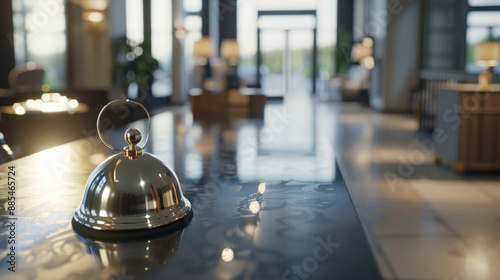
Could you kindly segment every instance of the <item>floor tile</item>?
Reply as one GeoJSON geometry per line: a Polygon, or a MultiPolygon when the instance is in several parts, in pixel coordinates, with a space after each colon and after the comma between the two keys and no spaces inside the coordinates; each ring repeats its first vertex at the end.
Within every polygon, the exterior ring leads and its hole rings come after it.
{"type": "Polygon", "coordinates": [[[434,205],[433,208],[436,214],[442,218],[455,232],[464,237],[488,237],[495,238],[500,237],[500,205],[497,207],[489,207],[443,204],[445,205],[434,205]]]}
{"type": "Polygon", "coordinates": [[[370,207],[367,215],[365,215],[368,219],[374,233],[378,236],[447,236],[445,235],[451,236],[452,234],[433,213],[424,207],[420,207],[408,205],[404,206],[400,205],[381,205],[378,207],[370,207]]]}
{"type": "Polygon", "coordinates": [[[452,279],[457,276],[460,279],[472,279],[470,278],[463,278],[464,274],[464,270],[465,258],[467,250],[465,246],[456,239],[452,238],[380,238],[381,247],[382,247],[394,269],[398,279],[452,279]]]}
{"type": "Polygon", "coordinates": [[[441,180],[443,181],[422,179],[420,180],[412,180],[410,185],[413,190],[415,190],[422,199],[429,203],[434,204],[465,205],[493,206],[497,204],[492,198],[481,192],[475,189],[470,185],[473,183],[454,180],[455,181],[441,180]]]}
{"type": "Polygon", "coordinates": [[[500,279],[500,235],[495,237],[474,237],[465,239],[468,249],[466,252],[464,260],[464,277],[459,279],[475,279],[479,280],[486,279],[500,279]]]}
{"type": "Polygon", "coordinates": [[[486,181],[474,181],[473,183],[473,187],[478,190],[482,192],[491,198],[495,200],[500,203],[500,180],[494,181],[484,180],[486,181]]]}

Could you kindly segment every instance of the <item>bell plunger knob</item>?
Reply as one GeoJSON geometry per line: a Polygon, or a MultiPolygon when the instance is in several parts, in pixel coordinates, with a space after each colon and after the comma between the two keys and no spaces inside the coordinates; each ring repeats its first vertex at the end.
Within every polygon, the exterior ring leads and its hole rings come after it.
{"type": "Polygon", "coordinates": [[[128,144],[129,142],[129,145],[136,145],[140,142],[142,138],[142,134],[141,133],[138,129],[134,128],[130,128],[126,131],[125,135],[125,139],[128,144]]]}
{"type": "Polygon", "coordinates": [[[125,133],[124,137],[125,137],[126,142],[130,145],[127,147],[125,147],[125,156],[132,160],[139,158],[137,157],[143,154],[143,150],[139,147],[137,145],[141,140],[142,139],[142,135],[140,131],[138,129],[134,128],[129,128],[125,133]]]}

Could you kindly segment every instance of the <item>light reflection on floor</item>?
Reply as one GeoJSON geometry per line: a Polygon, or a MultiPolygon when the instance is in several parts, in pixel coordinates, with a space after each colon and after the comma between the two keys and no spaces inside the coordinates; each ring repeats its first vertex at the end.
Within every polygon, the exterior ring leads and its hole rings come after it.
{"type": "MultiPolygon", "coordinates": [[[[190,112],[186,110],[174,113],[170,111],[159,114],[153,120],[149,144],[145,150],[158,156],[169,166],[174,166],[179,177],[189,180],[200,180],[207,175],[209,177],[215,174],[241,180],[290,180],[324,182],[331,182],[335,176],[335,166],[334,153],[327,132],[332,130],[334,126],[327,128],[318,128],[316,104],[307,94],[292,94],[283,101],[269,101],[266,105],[264,119],[239,120],[229,123],[213,123],[193,122],[190,118],[190,112]]],[[[116,143],[122,141],[119,136],[112,139],[116,143]]],[[[143,122],[139,122],[142,130],[146,128],[143,122]]]]}

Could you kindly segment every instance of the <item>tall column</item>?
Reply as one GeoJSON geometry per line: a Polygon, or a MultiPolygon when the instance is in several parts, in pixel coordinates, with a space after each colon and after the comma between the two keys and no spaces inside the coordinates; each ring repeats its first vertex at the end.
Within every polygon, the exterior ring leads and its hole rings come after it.
{"type": "Polygon", "coordinates": [[[219,25],[219,44],[225,39],[236,39],[237,35],[237,4],[235,0],[219,0],[219,20],[220,18],[219,25]]]}
{"type": "Polygon", "coordinates": [[[173,35],[173,51],[172,68],[173,92],[171,100],[173,104],[184,104],[187,99],[187,82],[185,74],[184,40],[183,25],[183,0],[172,0],[172,5],[173,35]]]}
{"type": "Polygon", "coordinates": [[[144,30],[143,29],[144,37],[144,41],[143,48],[147,48],[143,51],[151,53],[152,28],[151,21],[151,0],[143,0],[143,16],[144,22],[143,26],[144,30]]]}
{"type": "Polygon", "coordinates": [[[15,62],[13,42],[13,22],[12,5],[12,1],[1,1],[0,6],[0,52],[2,55],[2,63],[0,63],[0,88],[8,88],[8,75],[11,69],[15,67],[15,62]]]}
{"type": "Polygon", "coordinates": [[[335,73],[345,73],[350,62],[350,52],[352,44],[353,22],[353,8],[354,8],[352,0],[338,0],[337,3],[337,44],[336,48],[335,73]]]}
{"type": "Polygon", "coordinates": [[[92,22],[82,19],[81,15],[84,11],[80,5],[68,0],[66,4],[67,47],[67,88],[74,91],[85,90],[91,90],[108,91],[112,85],[112,75],[111,71],[113,59],[111,49],[111,40],[109,34],[109,25],[107,20],[96,22],[92,22]]]}
{"type": "Polygon", "coordinates": [[[367,5],[366,0],[355,0],[353,4],[353,40],[356,41],[361,41],[366,35],[364,30],[367,22],[367,5]]]}
{"type": "Polygon", "coordinates": [[[282,86],[284,95],[288,94],[290,90],[291,72],[291,62],[290,41],[290,30],[286,28],[285,33],[285,46],[282,57],[282,78],[283,84],[282,86]]]}
{"type": "Polygon", "coordinates": [[[420,44],[421,24],[422,2],[409,0],[394,1],[384,0],[370,1],[373,6],[369,12],[370,16],[366,30],[369,36],[374,37],[374,53],[375,67],[371,70],[369,94],[370,98],[370,105],[374,110],[389,112],[409,112],[412,92],[418,86],[419,80],[418,74],[420,69],[420,44]],[[386,21],[380,21],[376,16],[384,13],[388,16],[386,21]]]}
{"type": "MultiPolygon", "coordinates": [[[[204,0],[203,5],[203,15],[208,17],[207,22],[208,25],[206,30],[207,34],[203,33],[203,35],[209,35],[214,45],[214,56],[218,58],[220,49],[219,48],[220,44],[219,43],[220,32],[219,9],[219,0],[204,0]]],[[[205,25],[205,20],[204,23],[205,25]]]]}
{"type": "MultiPolygon", "coordinates": [[[[110,1],[108,8],[108,13],[109,35],[111,40],[117,40],[115,39],[126,37],[126,5],[125,1],[110,1]]],[[[121,85],[113,84],[113,77],[111,76],[110,83],[112,87],[108,94],[108,101],[122,98],[127,95],[126,90],[121,89],[121,85]]],[[[115,54],[111,53],[111,57],[115,54]]],[[[112,59],[116,59],[113,56],[112,59]]]]}
{"type": "Polygon", "coordinates": [[[209,9],[210,5],[210,1],[208,0],[202,0],[202,8],[201,12],[202,22],[202,35],[204,36],[208,36],[209,34],[210,18],[209,9]]]}

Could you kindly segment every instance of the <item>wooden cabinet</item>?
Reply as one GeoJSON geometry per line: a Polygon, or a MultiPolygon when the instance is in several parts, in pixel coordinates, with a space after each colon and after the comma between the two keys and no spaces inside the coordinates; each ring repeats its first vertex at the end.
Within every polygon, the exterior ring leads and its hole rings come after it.
{"type": "Polygon", "coordinates": [[[242,94],[242,90],[231,90],[215,94],[199,89],[195,90],[191,90],[190,95],[191,112],[192,111],[194,120],[217,121],[224,121],[251,118],[263,118],[266,99],[265,95],[253,92],[244,92],[247,94],[242,94]]]}
{"type": "Polygon", "coordinates": [[[438,91],[437,98],[436,126],[433,139],[436,143],[437,161],[451,164],[457,173],[461,173],[467,170],[500,170],[500,85],[492,85],[489,90],[480,90],[476,84],[463,84],[450,88],[443,88],[438,91]]]}

